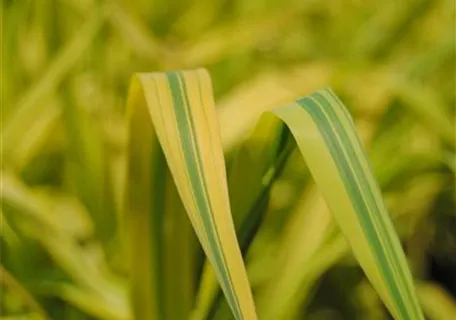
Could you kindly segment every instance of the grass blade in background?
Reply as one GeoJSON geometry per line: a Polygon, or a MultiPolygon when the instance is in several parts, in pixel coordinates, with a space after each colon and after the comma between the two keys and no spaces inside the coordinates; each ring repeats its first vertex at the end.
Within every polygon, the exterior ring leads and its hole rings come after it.
{"type": "Polygon", "coordinates": [[[403,101],[405,107],[409,109],[411,114],[415,115],[419,120],[431,130],[440,136],[443,141],[453,148],[456,146],[456,142],[454,128],[454,123],[450,113],[446,110],[445,106],[436,94],[431,90],[427,90],[421,86],[409,84],[404,82],[398,82],[394,87],[399,100],[403,101]]]}
{"type": "MultiPolygon", "coordinates": [[[[180,196],[197,235],[209,260],[212,264],[236,319],[256,319],[252,296],[249,287],[231,216],[222,147],[218,131],[211,85],[208,74],[202,70],[151,74],[140,74],[134,77],[130,89],[128,105],[130,112],[130,154],[127,217],[136,221],[140,217],[150,220],[150,209],[159,209],[160,203],[149,204],[151,192],[161,192],[157,187],[154,191],[148,183],[151,174],[162,172],[159,146],[159,142],[180,196]]],[[[160,298],[155,291],[152,301],[145,295],[141,297],[142,306],[148,309],[148,304],[155,304],[154,308],[160,310],[160,298]]],[[[143,224],[136,223],[137,229],[133,227],[131,232],[138,234],[145,231],[143,224]]],[[[144,295],[151,291],[144,286],[153,285],[148,279],[142,279],[144,295]]],[[[139,318],[149,315],[161,314],[151,310],[139,318]]],[[[154,201],[159,202],[161,197],[154,194],[154,201]]],[[[148,269],[144,269],[142,275],[147,276],[148,269]]],[[[153,228],[153,222],[145,220],[153,228]]]]}
{"type": "Polygon", "coordinates": [[[135,318],[142,319],[158,319],[163,318],[163,289],[162,285],[163,271],[160,263],[162,243],[162,226],[164,210],[163,187],[160,182],[164,179],[165,164],[146,108],[137,108],[136,105],[144,103],[144,99],[139,92],[134,90],[140,88],[132,87],[130,92],[128,101],[129,109],[128,120],[130,124],[129,131],[127,179],[126,194],[126,210],[125,214],[126,236],[128,247],[126,251],[130,257],[131,287],[133,313],[135,318]]]}
{"type": "Polygon", "coordinates": [[[5,289],[12,292],[16,295],[21,299],[22,303],[35,312],[39,315],[39,319],[46,320],[50,319],[46,312],[36,300],[18,280],[5,269],[3,265],[0,265],[0,286],[4,288],[2,288],[2,300],[4,299],[5,289]]]}
{"type": "Polygon", "coordinates": [[[177,191],[173,179],[167,170],[165,185],[165,205],[166,215],[164,218],[164,256],[163,260],[165,273],[164,283],[165,299],[165,309],[166,319],[188,319],[194,304],[196,294],[197,282],[197,268],[203,258],[203,253],[184,208],[177,191]],[[176,309],[176,301],[179,301],[179,307],[176,309]]]}
{"type": "Polygon", "coordinates": [[[129,130],[127,183],[126,192],[125,233],[128,245],[125,251],[131,262],[130,266],[132,293],[132,301],[135,318],[142,319],[167,319],[186,318],[192,306],[194,290],[193,276],[195,265],[194,237],[174,186],[167,169],[165,160],[153,128],[148,109],[140,106],[145,105],[145,101],[138,87],[132,86],[129,97],[129,130]],[[171,307],[177,298],[180,302],[179,308],[171,307]]]}
{"type": "Polygon", "coordinates": [[[117,251],[116,235],[117,221],[115,206],[113,199],[112,178],[109,173],[106,147],[103,143],[101,128],[90,117],[87,111],[75,104],[67,83],[64,83],[62,90],[65,102],[64,109],[62,114],[68,141],[68,173],[71,186],[74,187],[76,193],[84,204],[93,221],[95,232],[97,236],[101,241],[107,257],[111,256],[109,251],[117,251]]]}
{"type": "Polygon", "coordinates": [[[427,282],[423,282],[418,285],[418,293],[421,302],[426,313],[430,319],[435,320],[439,320],[454,319],[456,316],[456,301],[444,289],[437,285],[427,282]]]}
{"type": "Polygon", "coordinates": [[[297,310],[302,308],[302,303],[308,291],[303,284],[312,284],[309,280],[310,266],[316,260],[315,258],[322,250],[334,228],[334,222],[325,202],[313,185],[303,195],[290,215],[280,246],[280,254],[277,258],[280,264],[278,272],[273,274],[270,280],[258,294],[258,308],[260,316],[264,319],[297,319],[297,310]]]}
{"type": "Polygon", "coordinates": [[[118,300],[114,299],[110,301],[105,297],[99,295],[90,290],[84,289],[79,286],[73,285],[66,283],[58,283],[44,284],[41,289],[43,291],[44,295],[49,294],[49,296],[55,296],[80,310],[84,311],[84,316],[80,319],[86,319],[86,313],[97,319],[104,320],[132,320],[130,310],[121,305],[118,300]]]}
{"type": "MultiPolygon", "coordinates": [[[[270,189],[282,170],[294,147],[293,141],[289,138],[289,132],[277,121],[273,122],[263,121],[256,129],[254,138],[247,140],[236,153],[229,171],[228,182],[230,201],[232,207],[233,219],[242,253],[244,257],[264,217],[268,205],[270,189]]],[[[221,300],[221,295],[212,269],[207,263],[204,268],[197,306],[192,315],[192,319],[218,318],[217,314],[221,300]]]]}
{"type": "MultiPolygon", "coordinates": [[[[11,174],[2,171],[2,190],[0,198],[4,212],[4,218],[12,228],[20,234],[19,241],[24,237],[36,240],[39,244],[49,255],[58,268],[62,270],[78,286],[85,289],[84,292],[93,294],[99,299],[99,303],[91,306],[86,312],[90,315],[92,310],[110,310],[122,319],[129,318],[130,311],[126,299],[125,291],[121,284],[108,268],[99,249],[98,244],[92,244],[92,250],[87,250],[89,245],[83,248],[75,240],[75,233],[85,239],[91,230],[78,230],[92,227],[85,226],[84,216],[87,212],[79,212],[80,208],[71,208],[74,204],[68,203],[60,212],[50,204],[56,205],[58,199],[49,199],[34,192],[24,185],[11,174]],[[73,222],[73,226],[62,229],[61,223],[69,220],[73,222]]],[[[62,293],[58,290],[53,294],[58,296],[62,293]]],[[[2,239],[6,236],[2,229],[2,239]]]]}
{"type": "Polygon", "coordinates": [[[22,97],[13,110],[11,115],[6,119],[1,118],[4,125],[4,129],[2,135],[2,151],[5,156],[5,160],[10,161],[13,166],[15,166],[16,146],[23,139],[28,137],[28,130],[36,126],[35,122],[36,118],[45,118],[50,116],[42,112],[48,104],[40,104],[41,100],[47,95],[51,94],[56,89],[67,74],[88,48],[92,42],[102,26],[104,19],[103,15],[99,11],[95,11],[88,19],[78,32],[78,34],[58,55],[41,79],[38,80],[22,97]]]}

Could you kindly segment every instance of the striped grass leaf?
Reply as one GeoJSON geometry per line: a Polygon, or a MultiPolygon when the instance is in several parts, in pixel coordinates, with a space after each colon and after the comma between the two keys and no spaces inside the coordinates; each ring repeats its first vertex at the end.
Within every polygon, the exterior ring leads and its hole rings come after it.
{"type": "Polygon", "coordinates": [[[167,165],[173,177],[175,185],[195,231],[208,258],[212,264],[236,319],[256,319],[254,305],[231,217],[226,180],[223,153],[218,130],[210,80],[208,74],[203,70],[149,74],[139,74],[134,77],[130,89],[128,102],[130,129],[127,204],[126,216],[132,223],[133,249],[132,256],[136,270],[132,270],[133,278],[134,310],[136,318],[147,319],[163,318],[164,314],[160,283],[159,257],[162,245],[156,229],[164,209],[163,202],[163,187],[159,184],[167,165]]]}
{"type": "Polygon", "coordinates": [[[352,251],[375,288],[393,315],[398,319],[422,319],[423,316],[415,294],[411,276],[399,241],[386,209],[376,182],[352,120],[344,106],[331,90],[326,89],[315,93],[292,104],[275,110],[275,114],[286,123],[295,137],[300,150],[318,187],[351,247],[352,251]]]}
{"type": "Polygon", "coordinates": [[[293,135],[315,181],[328,206],[345,236],[355,256],[369,279],[392,314],[397,319],[424,319],[417,299],[410,272],[400,243],[386,209],[377,183],[371,169],[352,120],[345,107],[330,89],[325,89],[298,100],[294,103],[274,110],[273,113],[285,122],[293,135]]]}
{"type": "MultiPolygon", "coordinates": [[[[256,317],[241,255],[236,239],[228,199],[228,191],[222,150],[214,111],[209,77],[203,70],[157,74],[140,74],[134,78],[130,93],[130,110],[144,109],[139,121],[131,123],[134,127],[145,124],[150,128],[149,137],[156,135],[190,219],[209,260],[213,265],[219,281],[236,319],[252,319],[256,317]]],[[[259,126],[266,121],[273,127],[284,124],[291,132],[323,197],[349,243],[354,254],[367,276],[394,317],[398,319],[423,319],[405,257],[387,211],[351,118],[343,105],[330,89],[326,89],[272,111],[263,116],[259,126]]],[[[136,168],[137,175],[146,180],[149,172],[136,168]]],[[[277,139],[282,139],[283,131],[277,130],[277,139]]],[[[143,136],[146,146],[150,143],[149,138],[143,136]]],[[[267,171],[263,179],[271,174],[267,171]]]]}

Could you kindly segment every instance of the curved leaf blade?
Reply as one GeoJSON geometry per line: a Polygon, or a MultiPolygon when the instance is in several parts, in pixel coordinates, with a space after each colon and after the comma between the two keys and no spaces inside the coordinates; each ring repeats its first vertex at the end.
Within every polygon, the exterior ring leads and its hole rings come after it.
{"type": "MultiPolygon", "coordinates": [[[[132,127],[141,126],[149,129],[142,133],[146,143],[136,140],[136,148],[149,148],[146,144],[158,142],[163,153],[180,196],[197,235],[209,260],[214,267],[216,274],[236,319],[257,319],[252,297],[233,224],[229,202],[222,146],[215,111],[209,75],[203,70],[146,74],[139,74],[134,77],[130,90],[128,106],[131,114],[140,113],[135,119],[131,118],[130,123],[132,127]]],[[[136,168],[130,164],[130,174],[133,174],[130,185],[137,190],[128,190],[129,198],[127,208],[129,215],[148,215],[150,208],[146,202],[143,207],[137,205],[146,197],[151,190],[146,184],[150,170],[149,160],[154,159],[147,155],[141,166],[136,168]]],[[[150,280],[136,293],[140,295],[155,292],[155,296],[150,296],[154,302],[156,311],[160,309],[161,302],[156,290],[147,290],[144,286],[153,285],[150,280]]],[[[151,317],[155,311],[151,311],[146,317],[151,317]]],[[[147,154],[142,151],[131,154],[147,154]]],[[[134,161],[134,156],[130,155],[130,160],[134,161]]]]}
{"type": "Polygon", "coordinates": [[[353,252],[367,276],[389,309],[396,319],[424,319],[416,296],[411,275],[400,243],[385,206],[377,183],[371,169],[352,120],[345,107],[329,88],[312,94],[291,104],[271,111],[287,125],[293,135],[315,181],[327,204],[350,245],[353,252]]]}

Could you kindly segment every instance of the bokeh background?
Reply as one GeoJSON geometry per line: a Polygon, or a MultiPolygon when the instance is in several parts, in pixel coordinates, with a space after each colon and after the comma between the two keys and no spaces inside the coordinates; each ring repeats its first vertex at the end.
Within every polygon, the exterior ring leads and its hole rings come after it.
{"type": "MultiPolygon", "coordinates": [[[[129,307],[126,291],[128,272],[121,250],[106,252],[99,246],[105,237],[120,238],[126,135],[124,110],[128,86],[132,73],[207,67],[212,77],[227,161],[263,111],[330,85],[351,111],[367,150],[419,287],[419,294],[429,319],[456,320],[456,256],[455,49],[455,2],[451,0],[327,0],[250,0],[144,0],[114,1],[76,0],[2,0],[1,119],[2,123],[1,258],[1,319],[128,319],[129,307]],[[92,225],[100,221],[111,227],[112,234],[95,234],[92,225]]],[[[266,218],[246,259],[260,314],[277,313],[284,319],[386,319],[387,315],[377,296],[363,276],[342,240],[320,243],[317,236],[332,226],[331,217],[313,185],[303,162],[297,155],[292,155],[289,165],[273,188],[266,218]],[[293,293],[291,300],[267,299],[281,288],[293,293]],[[321,219],[312,222],[306,214],[311,211],[321,212],[321,219]],[[313,273],[304,271],[309,261],[316,261],[313,273]],[[293,289],[291,283],[303,284],[293,289]]]]}

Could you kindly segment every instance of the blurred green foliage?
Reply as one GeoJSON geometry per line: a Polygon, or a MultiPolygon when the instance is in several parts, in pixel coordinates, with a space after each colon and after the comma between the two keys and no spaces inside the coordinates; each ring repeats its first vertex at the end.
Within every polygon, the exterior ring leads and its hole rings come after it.
{"type": "MultiPolygon", "coordinates": [[[[128,319],[130,313],[127,290],[128,270],[122,245],[122,215],[125,148],[124,106],[130,77],[134,72],[182,69],[203,66],[208,67],[213,80],[228,161],[261,110],[331,85],[352,110],[407,253],[427,315],[433,319],[450,319],[455,313],[456,278],[455,103],[455,4],[453,0],[388,0],[382,1],[336,0],[324,1],[212,0],[190,1],[2,0],[1,121],[2,126],[1,257],[2,315],[7,319],[128,319]]],[[[314,239],[325,218],[324,206],[315,194],[302,161],[293,155],[280,180],[273,185],[267,215],[246,258],[260,316],[273,304],[267,297],[290,265],[304,263],[292,258],[308,253],[314,263],[306,270],[297,269],[297,279],[307,285],[294,292],[293,302],[286,305],[298,319],[384,319],[386,311],[348,253],[337,231],[328,232],[328,241],[314,239]],[[304,213],[323,212],[318,222],[312,222],[304,213]]]]}

